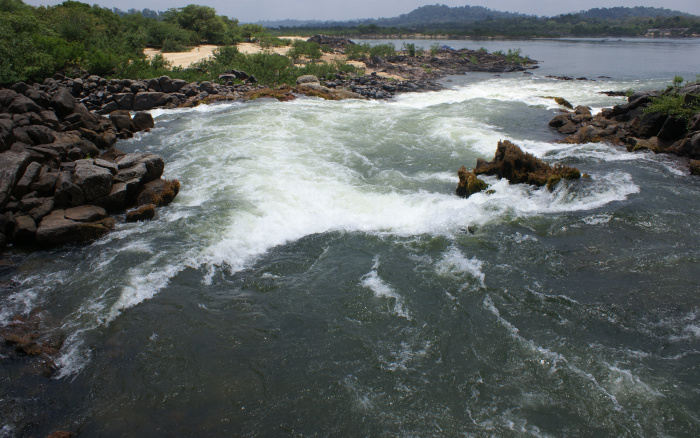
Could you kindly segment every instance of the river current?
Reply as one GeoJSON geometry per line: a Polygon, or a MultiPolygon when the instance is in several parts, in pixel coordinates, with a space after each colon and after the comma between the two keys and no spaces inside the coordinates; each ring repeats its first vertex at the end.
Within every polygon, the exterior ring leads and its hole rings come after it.
{"type": "MultiPolygon", "coordinates": [[[[389,101],[324,101],[307,97],[284,103],[269,100],[153,111],[156,129],[116,145],[125,152],[153,152],[165,156],[167,178],[178,178],[183,188],[173,204],[158,211],[155,221],[118,225],[117,230],[91,245],[29,253],[12,250],[5,255],[18,264],[17,287],[0,291],[0,324],[7,324],[14,315],[40,311],[47,328],[66,335],[54,377],[46,378],[22,371],[26,364],[5,361],[0,376],[0,437],[41,436],[62,428],[85,436],[426,437],[615,436],[698,436],[700,432],[700,178],[688,176],[686,161],[670,156],[626,152],[622,147],[603,144],[561,145],[547,124],[560,108],[548,95],[598,109],[625,102],[600,91],[663,88],[678,74],[692,81],[699,72],[700,40],[545,40],[541,41],[440,41],[453,47],[518,48],[543,64],[531,74],[472,74],[445,78],[446,91],[404,94],[389,101]],[[459,166],[474,167],[478,158],[492,159],[498,141],[507,139],[548,162],[576,166],[591,177],[558,185],[554,192],[486,177],[492,191],[463,199],[454,196],[459,166]],[[589,81],[560,81],[546,75],[588,76],[589,81]]],[[[427,48],[433,41],[414,41],[427,48]]]]}

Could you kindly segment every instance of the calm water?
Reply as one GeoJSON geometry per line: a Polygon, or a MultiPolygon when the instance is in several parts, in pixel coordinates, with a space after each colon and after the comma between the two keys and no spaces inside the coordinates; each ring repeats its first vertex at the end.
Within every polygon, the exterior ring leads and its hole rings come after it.
{"type": "Polygon", "coordinates": [[[90,436],[345,436],[350,437],[699,436],[700,413],[700,179],[687,176],[684,162],[673,157],[635,154],[605,144],[559,145],[547,125],[558,109],[548,95],[598,109],[625,101],[598,91],[663,87],[677,74],[693,79],[700,53],[700,41],[552,41],[446,42],[495,50],[521,47],[524,53],[544,62],[534,76],[482,74],[447,78],[448,91],[403,95],[390,102],[297,100],[288,104],[266,101],[154,112],[157,129],[118,146],[125,151],[153,151],[166,157],[166,177],[180,179],[184,188],[174,204],[161,210],[153,222],[120,225],[117,231],[90,246],[30,254],[8,253],[18,263],[17,288],[0,292],[0,317],[5,325],[14,314],[40,309],[48,328],[67,335],[57,374],[49,379],[26,372],[28,364],[4,361],[0,379],[0,436],[43,436],[59,428],[90,436]],[[478,157],[491,159],[499,139],[508,139],[549,162],[577,166],[592,178],[561,185],[553,192],[486,178],[495,193],[460,199],[453,195],[459,166],[473,167],[478,157]],[[564,82],[543,78],[548,74],[611,78],[592,82],[564,82]]]}

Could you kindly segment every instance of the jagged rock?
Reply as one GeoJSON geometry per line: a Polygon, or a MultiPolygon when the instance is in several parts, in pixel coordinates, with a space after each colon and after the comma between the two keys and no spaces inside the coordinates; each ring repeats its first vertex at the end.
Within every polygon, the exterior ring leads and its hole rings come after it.
{"type": "Polygon", "coordinates": [[[0,152],[4,152],[4,151],[9,149],[14,142],[13,128],[13,124],[12,120],[8,119],[0,119],[0,152]]]}
{"type": "Polygon", "coordinates": [[[38,113],[42,111],[42,108],[29,98],[25,96],[17,93],[8,108],[9,112],[16,114],[24,114],[32,112],[34,113],[38,113]]]}
{"type": "Polygon", "coordinates": [[[687,133],[688,122],[683,119],[669,116],[665,121],[658,133],[657,137],[661,140],[666,142],[673,141],[677,140],[685,136],[687,133]]]}
{"type": "Polygon", "coordinates": [[[501,178],[505,178],[513,184],[524,183],[539,186],[546,186],[550,191],[562,179],[578,179],[581,175],[578,169],[562,165],[552,166],[530,154],[524,152],[516,145],[508,141],[499,141],[493,162],[489,162],[479,159],[473,173],[477,175],[495,175],[501,178]]]}
{"type": "Polygon", "coordinates": [[[111,171],[103,167],[94,165],[92,160],[78,160],[76,164],[72,182],[80,188],[85,197],[85,201],[89,202],[108,195],[111,190],[113,177],[111,171]]]}
{"type": "Polygon", "coordinates": [[[36,232],[36,242],[41,245],[50,246],[91,241],[101,237],[114,228],[116,222],[113,218],[109,217],[93,222],[78,222],[65,218],[66,210],[55,210],[41,220],[36,232]]]}
{"type": "Polygon", "coordinates": [[[131,110],[133,107],[135,97],[134,93],[128,92],[130,93],[118,93],[113,95],[113,101],[120,109],[127,110],[131,110]]]}
{"type": "Polygon", "coordinates": [[[463,166],[458,170],[459,182],[456,192],[457,195],[463,198],[467,198],[473,194],[484,190],[489,187],[485,182],[477,178],[475,174],[466,170],[467,169],[463,166]]]}
{"type": "Polygon", "coordinates": [[[39,114],[41,117],[44,125],[54,130],[58,130],[59,126],[59,121],[54,111],[41,111],[39,114]]]}
{"type": "Polygon", "coordinates": [[[96,199],[93,203],[104,208],[108,211],[113,212],[120,211],[127,207],[128,195],[128,191],[127,184],[122,182],[118,182],[113,185],[109,195],[96,199]]]}
{"type": "Polygon", "coordinates": [[[125,219],[126,222],[135,222],[139,221],[150,220],[155,217],[155,205],[151,204],[147,204],[140,207],[134,210],[127,212],[125,219]]]}
{"type": "Polygon", "coordinates": [[[594,143],[602,141],[602,136],[603,130],[590,125],[586,125],[581,128],[575,133],[561,141],[561,143],[579,144],[586,143],[594,143]]]}
{"type": "Polygon", "coordinates": [[[68,89],[64,87],[59,87],[55,94],[53,96],[50,103],[58,116],[64,117],[72,113],[75,107],[75,99],[68,89]]]}
{"type": "Polygon", "coordinates": [[[664,124],[668,116],[657,112],[658,113],[654,113],[644,114],[639,121],[639,123],[634,131],[636,136],[639,137],[649,138],[657,135],[664,124]]]}
{"type": "Polygon", "coordinates": [[[0,172],[3,172],[4,176],[0,176],[0,203],[0,207],[4,205],[3,193],[5,193],[9,196],[10,191],[24,174],[32,159],[31,154],[25,151],[19,152],[11,151],[0,153],[0,172]]]}

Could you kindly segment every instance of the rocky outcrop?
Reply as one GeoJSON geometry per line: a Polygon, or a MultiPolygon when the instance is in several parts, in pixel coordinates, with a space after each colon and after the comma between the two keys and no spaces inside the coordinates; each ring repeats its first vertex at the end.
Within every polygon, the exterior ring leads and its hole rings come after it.
{"type": "Polygon", "coordinates": [[[459,181],[456,191],[457,195],[463,198],[467,198],[473,194],[486,190],[488,186],[485,182],[477,178],[477,177],[473,172],[469,172],[463,165],[458,171],[459,181]]]}
{"type": "Polygon", "coordinates": [[[327,46],[333,49],[338,49],[342,50],[349,45],[355,45],[354,42],[346,38],[334,37],[323,35],[316,35],[306,40],[310,42],[314,42],[322,46],[327,46]]]}
{"type": "MultiPolygon", "coordinates": [[[[476,176],[480,175],[494,175],[500,178],[504,178],[513,184],[524,183],[537,186],[546,186],[550,191],[563,179],[571,180],[580,178],[581,174],[578,169],[562,165],[553,166],[523,151],[516,145],[508,141],[499,141],[493,161],[489,162],[479,159],[472,173],[476,176]]],[[[460,186],[464,175],[469,178],[468,172],[463,173],[460,168],[460,186]]]]}
{"type": "Polygon", "coordinates": [[[96,77],[89,77],[84,80],[69,80],[59,77],[39,85],[15,84],[9,89],[0,89],[0,248],[6,244],[51,246],[90,241],[115,228],[115,220],[109,214],[123,211],[136,203],[144,190],[161,195],[167,202],[154,203],[159,206],[171,201],[178,192],[172,188],[175,183],[161,180],[164,164],[162,157],[152,154],[124,154],[111,147],[119,138],[130,138],[137,132],[154,128],[152,115],[138,112],[133,118],[128,110],[116,110],[107,118],[90,111],[83,102],[76,100],[74,94],[90,88],[91,84],[113,84],[96,77]]]}
{"type": "Polygon", "coordinates": [[[605,108],[598,114],[592,115],[589,109],[579,106],[572,112],[568,112],[555,116],[549,123],[550,127],[567,136],[559,142],[576,144],[580,143],[601,142],[623,145],[631,152],[649,150],[658,153],[670,153],[696,160],[700,158],[700,110],[693,115],[687,113],[688,108],[700,108],[700,82],[679,89],[671,88],[667,90],[638,92],[630,96],[627,103],[610,108],[605,108]],[[658,98],[672,98],[681,100],[686,112],[685,116],[670,115],[664,112],[654,111],[653,101],[658,98]]]}

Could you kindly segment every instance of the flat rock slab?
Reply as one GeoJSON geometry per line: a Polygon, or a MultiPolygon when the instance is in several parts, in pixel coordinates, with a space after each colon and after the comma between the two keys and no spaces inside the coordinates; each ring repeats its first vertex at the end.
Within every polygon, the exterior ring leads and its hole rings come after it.
{"type": "Polygon", "coordinates": [[[90,205],[84,205],[78,207],[70,208],[65,210],[65,218],[71,220],[79,222],[92,222],[100,220],[106,218],[107,214],[104,208],[96,206],[90,205]]]}
{"type": "Polygon", "coordinates": [[[37,229],[36,236],[36,242],[41,245],[48,246],[52,246],[75,243],[80,243],[94,240],[102,236],[114,228],[116,224],[114,218],[109,217],[93,222],[79,222],[66,218],[66,210],[55,210],[43,218],[37,229]]]}

